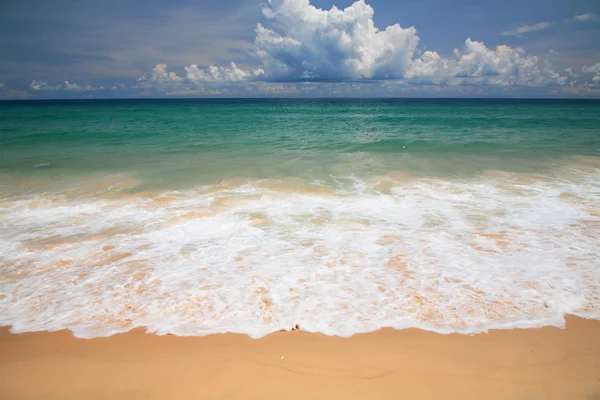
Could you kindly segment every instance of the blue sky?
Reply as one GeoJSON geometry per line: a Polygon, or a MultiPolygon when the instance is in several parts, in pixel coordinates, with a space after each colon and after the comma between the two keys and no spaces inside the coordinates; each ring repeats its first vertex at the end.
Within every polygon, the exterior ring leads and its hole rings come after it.
{"type": "Polygon", "coordinates": [[[196,97],[317,96],[417,96],[600,97],[600,2],[593,0],[509,0],[501,2],[422,0],[370,0],[365,2],[318,0],[184,0],[106,1],[70,0],[8,0],[3,2],[0,17],[0,98],[139,97],[192,96],[196,97]]]}

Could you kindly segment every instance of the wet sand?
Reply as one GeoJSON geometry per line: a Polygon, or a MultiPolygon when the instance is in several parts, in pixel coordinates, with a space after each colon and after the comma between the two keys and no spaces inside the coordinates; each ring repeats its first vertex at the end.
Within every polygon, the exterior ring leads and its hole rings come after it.
{"type": "Polygon", "coordinates": [[[600,400],[600,321],[567,317],[567,329],[554,328],[501,330],[475,335],[443,335],[412,329],[401,331],[386,329],[345,339],[295,331],[278,333],[256,340],[241,335],[225,334],[197,337],[155,336],[140,329],[106,338],[76,339],[68,331],[13,334],[6,327],[0,329],[0,399],[112,399],[195,399],[262,399],[575,399],[600,400]]]}

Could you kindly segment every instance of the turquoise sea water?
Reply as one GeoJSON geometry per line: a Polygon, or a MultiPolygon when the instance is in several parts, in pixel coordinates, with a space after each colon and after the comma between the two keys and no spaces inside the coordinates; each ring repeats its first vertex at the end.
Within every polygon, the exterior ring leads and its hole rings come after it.
{"type": "Polygon", "coordinates": [[[2,153],[1,172],[22,177],[59,178],[98,172],[136,172],[147,185],[176,187],[210,183],[233,177],[269,178],[291,176],[320,179],[339,174],[362,176],[394,170],[425,176],[472,175],[487,169],[498,169],[518,172],[539,170],[563,158],[575,155],[600,156],[600,101],[518,100],[222,100],[82,101],[19,102],[1,105],[2,153]]]}
{"type": "Polygon", "coordinates": [[[243,332],[256,336],[300,324],[304,330],[343,335],[390,326],[400,328],[414,326],[441,331],[478,331],[493,327],[533,326],[561,323],[564,312],[600,318],[599,284],[600,180],[600,102],[563,100],[403,100],[399,99],[307,100],[145,100],[0,102],[0,252],[0,322],[22,330],[70,328],[81,336],[101,335],[143,326],[160,332],[193,335],[227,331],[243,332]]]}

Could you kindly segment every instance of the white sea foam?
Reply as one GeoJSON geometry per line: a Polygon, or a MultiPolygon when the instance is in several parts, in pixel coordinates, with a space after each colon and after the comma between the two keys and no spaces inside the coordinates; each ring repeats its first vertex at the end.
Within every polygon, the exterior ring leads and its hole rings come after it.
{"type": "Polygon", "coordinates": [[[296,180],[236,182],[189,191],[147,194],[65,197],[57,193],[7,199],[0,202],[2,229],[0,236],[0,325],[12,325],[15,332],[69,328],[79,337],[104,336],[141,326],[159,334],[200,335],[221,332],[240,332],[255,337],[299,325],[302,330],[342,336],[389,327],[399,328],[416,327],[442,332],[479,332],[494,328],[561,326],[566,313],[600,319],[600,170],[593,168],[582,170],[563,168],[551,177],[490,172],[470,180],[414,179],[397,174],[370,179],[333,176],[330,183],[307,184],[296,180]]]}

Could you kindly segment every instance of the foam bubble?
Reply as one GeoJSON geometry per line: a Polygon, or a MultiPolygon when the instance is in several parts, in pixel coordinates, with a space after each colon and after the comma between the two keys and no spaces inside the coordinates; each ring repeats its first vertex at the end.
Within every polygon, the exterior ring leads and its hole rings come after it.
{"type": "Polygon", "coordinates": [[[92,195],[67,196],[63,194],[25,195],[0,202],[3,227],[0,238],[0,325],[12,325],[14,331],[71,329],[80,338],[108,335],[141,326],[159,334],[200,335],[221,332],[237,332],[256,337],[298,325],[305,331],[344,336],[386,327],[401,328],[416,327],[442,332],[480,332],[492,328],[528,327],[563,324],[564,313],[600,318],[599,230],[600,226],[600,170],[568,168],[543,176],[489,172],[469,180],[406,177],[400,172],[368,179],[334,176],[330,182],[234,180],[193,190],[125,195],[121,189],[135,184],[114,187],[112,179],[97,181],[88,188],[92,195]],[[100,195],[97,182],[106,189],[100,195]]]}

